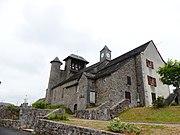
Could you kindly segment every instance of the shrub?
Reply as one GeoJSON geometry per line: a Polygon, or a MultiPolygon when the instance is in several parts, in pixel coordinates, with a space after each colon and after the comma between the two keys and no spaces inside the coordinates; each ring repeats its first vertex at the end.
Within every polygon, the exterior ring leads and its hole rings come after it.
{"type": "Polygon", "coordinates": [[[46,104],[45,101],[38,101],[40,102],[36,102],[32,104],[32,107],[35,108],[45,109],[46,108],[46,104]]]}
{"type": "Polygon", "coordinates": [[[165,107],[165,101],[164,97],[159,97],[153,102],[153,106],[157,108],[160,108],[165,107]]]}
{"type": "Polygon", "coordinates": [[[131,133],[133,132],[137,134],[140,133],[141,129],[138,127],[132,124],[124,123],[122,122],[118,119],[114,119],[114,121],[113,119],[111,123],[110,121],[110,125],[108,127],[109,130],[113,132],[117,132],[124,133],[128,132],[131,133]]]}
{"type": "Polygon", "coordinates": [[[66,113],[71,114],[72,114],[72,111],[68,108],[66,107],[62,104],[58,105],[47,105],[46,108],[49,109],[55,109],[60,108],[64,110],[65,110],[66,113]]]}
{"type": "Polygon", "coordinates": [[[52,114],[48,116],[48,120],[68,120],[68,116],[65,112],[65,114],[59,114],[55,113],[53,114],[52,114]]]}
{"type": "Polygon", "coordinates": [[[13,105],[9,105],[5,107],[7,108],[5,109],[14,110],[19,110],[18,106],[13,105]]]}

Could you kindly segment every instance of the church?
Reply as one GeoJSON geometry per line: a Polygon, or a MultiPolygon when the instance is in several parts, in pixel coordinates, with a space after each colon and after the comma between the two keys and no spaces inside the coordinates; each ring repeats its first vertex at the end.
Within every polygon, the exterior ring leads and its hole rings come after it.
{"type": "Polygon", "coordinates": [[[146,106],[152,106],[152,102],[159,96],[164,96],[165,99],[170,95],[169,86],[165,85],[159,80],[160,76],[156,72],[158,68],[164,66],[165,63],[153,41],[152,40],[130,51],[125,53],[114,59],[111,59],[111,51],[106,45],[100,52],[100,61],[90,66],[86,66],[89,62],[84,58],[80,56],[73,54],[70,55],[64,59],[65,63],[64,70],[61,69],[62,62],[60,61],[58,57],[51,61],[51,68],[49,80],[48,87],[46,91],[46,100],[45,98],[47,104],[63,104],[74,112],[78,110],[83,110],[90,107],[95,106],[99,106],[108,101],[112,106],[121,101],[127,98],[130,102],[129,107],[146,106]]]}

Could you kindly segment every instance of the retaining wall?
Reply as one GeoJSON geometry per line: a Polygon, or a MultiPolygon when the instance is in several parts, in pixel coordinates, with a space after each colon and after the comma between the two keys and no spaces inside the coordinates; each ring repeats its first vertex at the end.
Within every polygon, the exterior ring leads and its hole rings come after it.
{"type": "Polygon", "coordinates": [[[46,115],[52,111],[53,110],[45,109],[21,109],[20,112],[20,122],[21,128],[29,128],[33,129],[35,124],[38,119],[38,117],[42,117],[46,115]]]}
{"type": "Polygon", "coordinates": [[[109,103],[103,104],[97,108],[93,110],[79,110],[76,112],[76,116],[77,118],[88,119],[105,120],[109,120],[115,117],[124,110],[128,108],[129,108],[130,101],[128,100],[122,100],[122,101],[116,104],[110,108],[110,104],[113,105],[113,103],[109,103]]]}
{"type": "Polygon", "coordinates": [[[13,120],[5,119],[1,119],[0,121],[0,125],[1,127],[5,127],[9,128],[18,129],[19,131],[20,127],[20,121],[18,120],[13,120]]]}
{"type": "Polygon", "coordinates": [[[12,109],[0,108],[0,119],[19,119],[19,109],[15,110],[17,109],[12,109]]]}
{"type": "Polygon", "coordinates": [[[110,132],[108,131],[98,130],[90,128],[78,126],[71,125],[58,122],[49,121],[49,120],[40,119],[37,123],[37,124],[34,130],[36,135],[123,135],[119,133],[116,133],[110,132]]]}

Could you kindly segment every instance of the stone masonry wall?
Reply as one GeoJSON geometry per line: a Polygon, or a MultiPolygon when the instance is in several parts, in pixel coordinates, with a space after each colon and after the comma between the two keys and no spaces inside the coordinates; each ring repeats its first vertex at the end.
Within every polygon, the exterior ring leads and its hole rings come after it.
{"type": "Polygon", "coordinates": [[[20,122],[21,121],[17,120],[3,119],[1,120],[0,121],[0,126],[3,127],[9,128],[18,129],[19,131],[20,127],[20,122]]]}
{"type": "Polygon", "coordinates": [[[36,135],[121,135],[123,134],[110,132],[108,131],[98,130],[90,128],[78,126],[73,125],[65,124],[59,122],[55,122],[47,120],[40,119],[37,124],[37,125],[34,130],[36,135]]]}
{"type": "Polygon", "coordinates": [[[135,59],[133,58],[126,60],[123,62],[119,64],[119,69],[113,73],[110,74],[112,75],[107,76],[97,79],[96,83],[97,87],[96,96],[96,104],[97,106],[107,101],[109,101],[115,104],[116,104],[124,99],[125,99],[125,92],[130,92],[131,98],[131,102],[130,106],[133,107],[137,106],[137,96],[138,98],[137,91],[137,79],[135,67],[135,59]],[[127,77],[128,75],[131,79],[131,84],[127,84],[127,77]]]}
{"type": "Polygon", "coordinates": [[[130,101],[128,100],[124,100],[120,102],[115,105],[114,106],[110,108],[110,112],[111,118],[114,118],[115,117],[120,113],[126,109],[128,109],[130,104],[130,101]]]}
{"type": "Polygon", "coordinates": [[[36,120],[37,122],[37,117],[40,116],[44,116],[51,112],[53,110],[39,109],[21,109],[20,112],[20,122],[21,128],[32,128],[33,130],[36,120]]]}
{"type": "Polygon", "coordinates": [[[18,110],[14,109],[10,109],[0,108],[0,119],[19,119],[19,110],[17,109],[18,110]]]}
{"type": "Polygon", "coordinates": [[[129,108],[130,102],[129,100],[123,100],[121,101],[115,105],[111,107],[110,106],[111,103],[107,102],[103,104],[97,108],[93,110],[78,110],[76,113],[76,117],[84,119],[89,119],[93,120],[91,119],[102,120],[109,120],[115,117],[124,110],[128,108],[129,108]]]}

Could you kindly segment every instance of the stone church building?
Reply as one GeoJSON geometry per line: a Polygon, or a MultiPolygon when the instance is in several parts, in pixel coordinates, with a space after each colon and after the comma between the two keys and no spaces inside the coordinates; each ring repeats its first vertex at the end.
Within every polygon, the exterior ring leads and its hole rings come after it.
{"type": "Polygon", "coordinates": [[[62,62],[56,57],[51,63],[51,68],[49,80],[48,88],[46,92],[46,103],[51,104],[63,104],[67,107],[71,109],[73,112],[77,110],[82,110],[92,106],[99,106],[105,102],[109,102],[113,105],[125,99],[130,99],[130,107],[143,106],[152,106],[152,102],[159,96],[164,96],[164,99],[168,97],[170,93],[168,85],[164,85],[159,81],[160,76],[156,73],[157,69],[165,64],[165,63],[159,52],[156,47],[153,41],[150,41],[116,58],[111,60],[111,51],[106,45],[100,52],[100,61],[90,66],[86,66],[89,62],[85,59],[83,57],[72,54],[64,59],[65,63],[64,71],[61,68],[62,62]]]}

